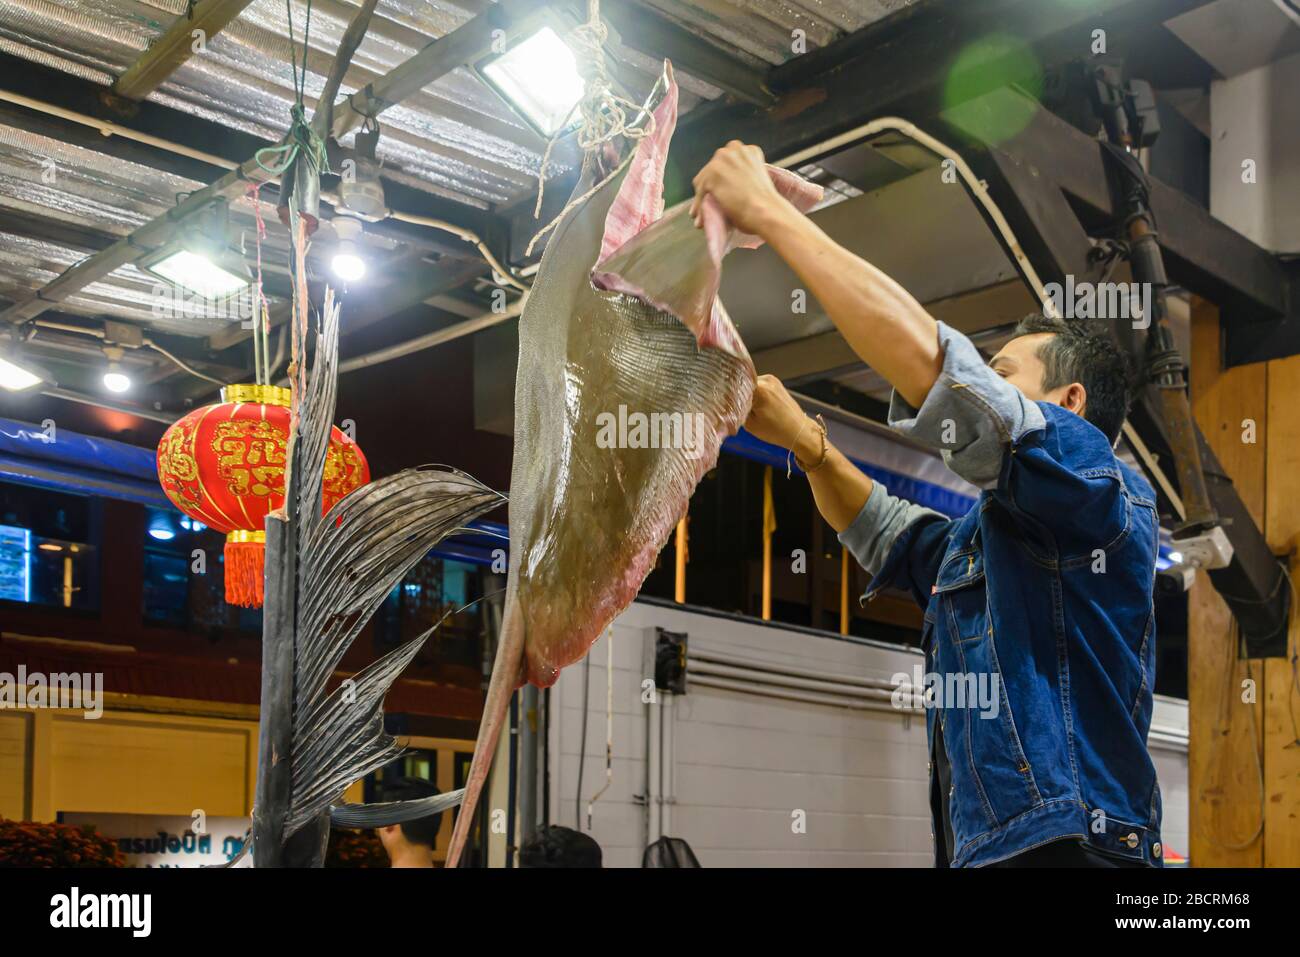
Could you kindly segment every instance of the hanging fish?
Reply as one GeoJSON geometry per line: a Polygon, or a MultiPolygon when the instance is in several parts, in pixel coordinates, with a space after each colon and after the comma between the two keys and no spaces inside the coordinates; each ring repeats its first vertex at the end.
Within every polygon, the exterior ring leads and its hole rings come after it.
{"type": "MultiPolygon", "coordinates": [[[[663,174],[677,114],[677,87],[667,62],[652,97],[654,123],[625,169],[573,206],[550,238],[519,326],[520,348],[515,400],[515,440],[509,512],[510,562],[502,629],[466,790],[447,858],[454,867],[463,848],[512,693],[525,682],[548,688],[564,667],[582,658],[609,623],[634,599],[701,477],[715,465],[722,439],[738,431],[749,412],[755,380],[755,366],[717,297],[722,256],[737,245],[757,245],[757,240],[736,234],[710,199],[704,206],[705,229],[696,230],[683,204],[663,219],[663,174]]],[[[820,200],[821,190],[784,171],[771,170],[777,186],[803,210],[820,200]]],[[[574,192],[581,198],[605,175],[597,162],[574,192]]]]}

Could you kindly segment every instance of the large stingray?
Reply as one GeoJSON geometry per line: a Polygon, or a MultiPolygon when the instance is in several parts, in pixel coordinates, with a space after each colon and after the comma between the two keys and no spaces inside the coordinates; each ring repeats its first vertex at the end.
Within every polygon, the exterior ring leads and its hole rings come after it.
{"type": "MultiPolygon", "coordinates": [[[[467,786],[448,854],[449,866],[458,861],[513,691],[527,681],[547,688],[565,666],[581,659],[609,623],[633,600],[701,477],[715,464],[722,439],[740,429],[750,409],[756,372],[742,341],[717,299],[721,260],[728,248],[758,243],[730,229],[715,204],[706,203],[706,229],[696,230],[683,205],[663,219],[663,172],[677,113],[677,89],[668,63],[649,103],[654,103],[655,131],[640,141],[630,166],[569,213],[549,241],[519,327],[520,348],[515,401],[515,443],[509,506],[510,564],[502,630],[467,786]]],[[[820,189],[775,168],[773,180],[801,209],[820,199],[820,189]]],[[[595,168],[574,192],[581,197],[603,174],[595,168]]]]}

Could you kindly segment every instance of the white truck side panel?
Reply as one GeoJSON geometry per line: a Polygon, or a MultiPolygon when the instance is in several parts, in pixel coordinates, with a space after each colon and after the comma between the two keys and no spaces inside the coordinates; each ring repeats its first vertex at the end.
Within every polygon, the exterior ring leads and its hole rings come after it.
{"type": "MultiPolygon", "coordinates": [[[[604,851],[606,866],[640,866],[642,850],[661,833],[686,839],[704,866],[932,866],[925,717],[896,711],[838,707],[692,684],[684,696],[661,695],[648,720],[642,685],[651,675],[644,664],[644,645],[657,627],[689,634],[689,653],[712,653],[758,663],[888,681],[922,663],[920,653],[880,643],[865,643],[637,602],[613,624],[613,774],[609,787],[594,805],[589,829],[604,851]],[[663,755],[663,769],[656,767],[655,752],[663,755]]],[[[550,694],[548,740],[550,822],[587,830],[588,799],[605,785],[606,694],[609,636],[594,645],[588,661],[565,670],[550,694]],[[587,723],[581,799],[577,790],[585,676],[587,683],[587,723]]],[[[1186,854],[1186,752],[1152,745],[1164,796],[1164,841],[1186,854]]],[[[1186,734],[1186,703],[1158,698],[1154,724],[1186,734]]]]}

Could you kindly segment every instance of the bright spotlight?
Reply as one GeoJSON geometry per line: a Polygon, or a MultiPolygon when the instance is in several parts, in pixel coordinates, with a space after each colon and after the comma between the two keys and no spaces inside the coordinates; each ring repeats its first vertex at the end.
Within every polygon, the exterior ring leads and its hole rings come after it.
{"type": "Polygon", "coordinates": [[[131,388],[132,382],[129,376],[122,372],[121,367],[117,362],[111,362],[103,377],[103,386],[111,392],[124,393],[131,388]]]}
{"type": "Polygon", "coordinates": [[[346,282],[356,282],[363,278],[366,272],[366,263],[355,251],[355,245],[349,241],[340,245],[332,260],[331,265],[332,270],[337,277],[346,282]]]}
{"type": "Polygon", "coordinates": [[[505,53],[480,63],[477,68],[480,74],[498,94],[504,99],[542,136],[548,138],[567,126],[577,104],[584,94],[584,81],[578,72],[574,53],[551,26],[544,26],[526,39],[510,47],[505,53]]]}
{"type": "Polygon", "coordinates": [[[360,241],[363,231],[361,221],[349,216],[336,216],[332,223],[339,240],[331,264],[331,269],[337,277],[345,282],[357,282],[365,276],[367,267],[365,260],[361,255],[360,241]]]}

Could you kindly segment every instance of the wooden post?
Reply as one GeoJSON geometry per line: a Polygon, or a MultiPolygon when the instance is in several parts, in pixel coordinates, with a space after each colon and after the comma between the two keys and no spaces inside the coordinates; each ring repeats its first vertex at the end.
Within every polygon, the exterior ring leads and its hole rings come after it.
{"type": "Polygon", "coordinates": [[[763,499],[763,555],[762,578],[762,607],[761,614],[764,621],[771,621],[771,607],[772,535],[776,527],[772,494],[772,466],[765,467],[763,499]]]}
{"type": "Polygon", "coordinates": [[[296,549],[293,542],[294,528],[289,522],[275,516],[266,518],[266,551],[259,735],[259,761],[253,819],[254,860],[257,867],[283,867],[284,823],[288,814],[291,791],[291,767],[288,759],[292,748],[293,656],[296,609],[296,549]]]}
{"type": "Polygon", "coordinates": [[[676,561],[675,576],[675,601],[683,605],[686,600],[686,567],[688,558],[687,553],[687,516],[683,516],[677,525],[675,543],[675,557],[676,561]]]}
{"type": "MultiPolygon", "coordinates": [[[[1296,741],[1300,707],[1296,700],[1293,658],[1300,640],[1296,606],[1300,598],[1293,589],[1287,656],[1266,658],[1260,700],[1262,704],[1264,845],[1263,865],[1267,867],[1300,867],[1300,744],[1296,741]]],[[[1274,553],[1288,556],[1289,588],[1300,575],[1297,548],[1300,543],[1300,418],[1295,411],[1300,401],[1300,355],[1267,362],[1266,382],[1268,387],[1265,530],[1267,540],[1274,553]]]]}
{"type": "MultiPolygon", "coordinates": [[[[1238,635],[1229,610],[1203,573],[1198,575],[1189,597],[1188,656],[1189,742],[1188,776],[1190,861],[1193,866],[1260,866],[1265,859],[1260,768],[1265,767],[1263,705],[1267,672],[1262,661],[1238,658],[1238,635]]],[[[1268,444],[1268,382],[1263,365],[1221,370],[1219,313],[1211,303],[1193,299],[1191,329],[1192,346],[1191,393],[1195,418],[1255,521],[1264,529],[1265,485],[1268,444]]]]}

